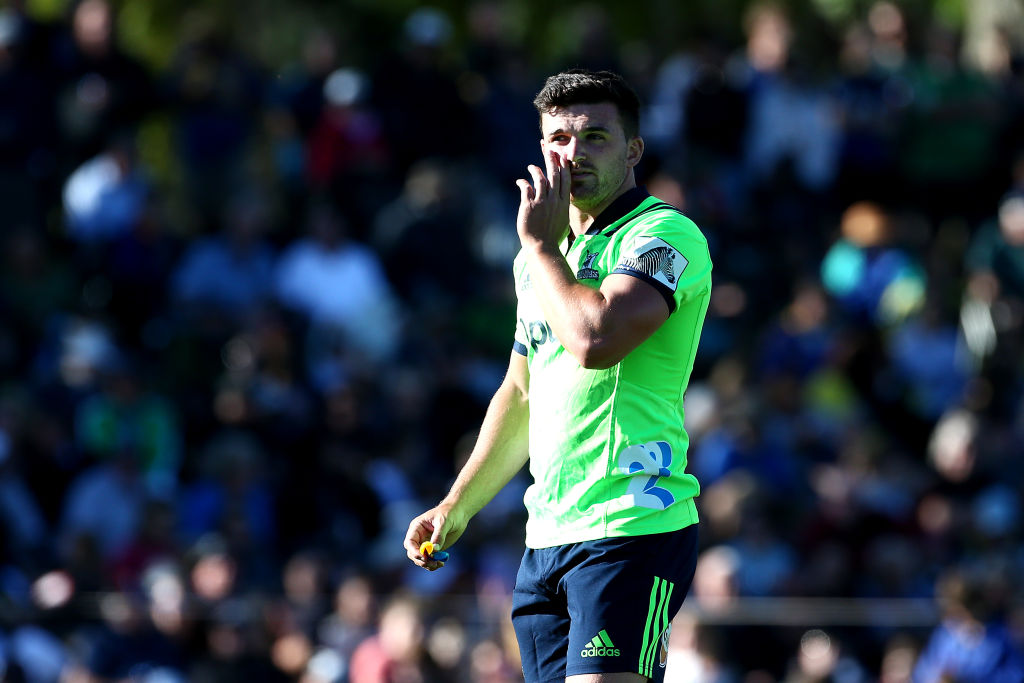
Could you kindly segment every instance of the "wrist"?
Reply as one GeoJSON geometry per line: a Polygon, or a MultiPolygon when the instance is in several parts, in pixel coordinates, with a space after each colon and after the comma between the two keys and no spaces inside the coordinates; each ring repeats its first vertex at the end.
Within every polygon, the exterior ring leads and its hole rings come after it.
{"type": "Polygon", "coordinates": [[[459,497],[450,493],[439,503],[438,508],[443,510],[446,518],[457,525],[463,525],[468,524],[469,519],[473,516],[474,512],[468,510],[465,502],[459,497]]]}
{"type": "Polygon", "coordinates": [[[548,226],[543,229],[529,229],[521,223],[518,227],[519,237],[523,248],[527,250],[537,250],[558,252],[561,245],[569,231],[569,225],[566,223],[558,228],[553,225],[548,226]]]}
{"type": "Polygon", "coordinates": [[[522,243],[523,250],[530,256],[537,256],[544,257],[555,256],[562,257],[562,255],[559,243],[536,239],[534,240],[523,240],[522,243]]]}

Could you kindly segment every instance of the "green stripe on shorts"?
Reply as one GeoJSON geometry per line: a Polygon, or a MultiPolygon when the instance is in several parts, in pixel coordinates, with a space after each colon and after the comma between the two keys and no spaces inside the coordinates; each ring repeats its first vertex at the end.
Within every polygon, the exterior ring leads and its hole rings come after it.
{"type": "Polygon", "coordinates": [[[673,583],[655,576],[651,591],[638,668],[638,673],[649,678],[653,678],[653,671],[654,659],[658,651],[661,636],[668,624],[668,616],[669,602],[674,587],[673,583]]]}

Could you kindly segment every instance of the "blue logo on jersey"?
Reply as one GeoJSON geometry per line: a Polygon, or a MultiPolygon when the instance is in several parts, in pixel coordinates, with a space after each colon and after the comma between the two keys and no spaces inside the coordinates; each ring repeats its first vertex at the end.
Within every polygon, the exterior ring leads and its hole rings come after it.
{"type": "Polygon", "coordinates": [[[657,485],[661,478],[671,476],[672,451],[669,443],[662,441],[654,441],[644,444],[629,446],[620,452],[618,460],[619,471],[633,477],[627,489],[626,497],[632,497],[632,505],[656,509],[664,509],[675,503],[675,498],[668,490],[657,485]]]}
{"type": "Polygon", "coordinates": [[[548,343],[559,343],[548,323],[544,320],[540,320],[527,322],[521,319],[518,322],[530,345],[535,352],[541,346],[548,343]]]}
{"type": "Polygon", "coordinates": [[[593,264],[600,252],[590,252],[589,249],[586,253],[580,269],[577,271],[576,276],[578,280],[591,279],[599,279],[600,275],[599,271],[593,268],[593,264]]]}

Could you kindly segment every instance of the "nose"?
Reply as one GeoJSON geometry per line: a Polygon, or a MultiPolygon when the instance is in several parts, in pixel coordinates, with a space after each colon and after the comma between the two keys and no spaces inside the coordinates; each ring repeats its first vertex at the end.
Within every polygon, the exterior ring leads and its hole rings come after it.
{"type": "Polygon", "coordinates": [[[573,137],[566,147],[566,157],[572,164],[574,166],[584,159],[585,155],[583,147],[578,138],[573,137]]]}

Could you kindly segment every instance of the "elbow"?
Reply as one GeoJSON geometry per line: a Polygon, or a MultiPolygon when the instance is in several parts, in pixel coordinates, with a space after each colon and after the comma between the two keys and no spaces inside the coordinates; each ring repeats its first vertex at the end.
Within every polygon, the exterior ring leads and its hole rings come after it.
{"type": "Polygon", "coordinates": [[[600,358],[587,358],[580,361],[582,367],[589,370],[601,370],[610,368],[615,366],[621,359],[598,357],[600,358]]]}
{"type": "Polygon", "coordinates": [[[623,355],[602,339],[595,339],[582,341],[575,345],[569,351],[583,368],[593,370],[598,370],[610,368],[622,361],[623,355]]]}

